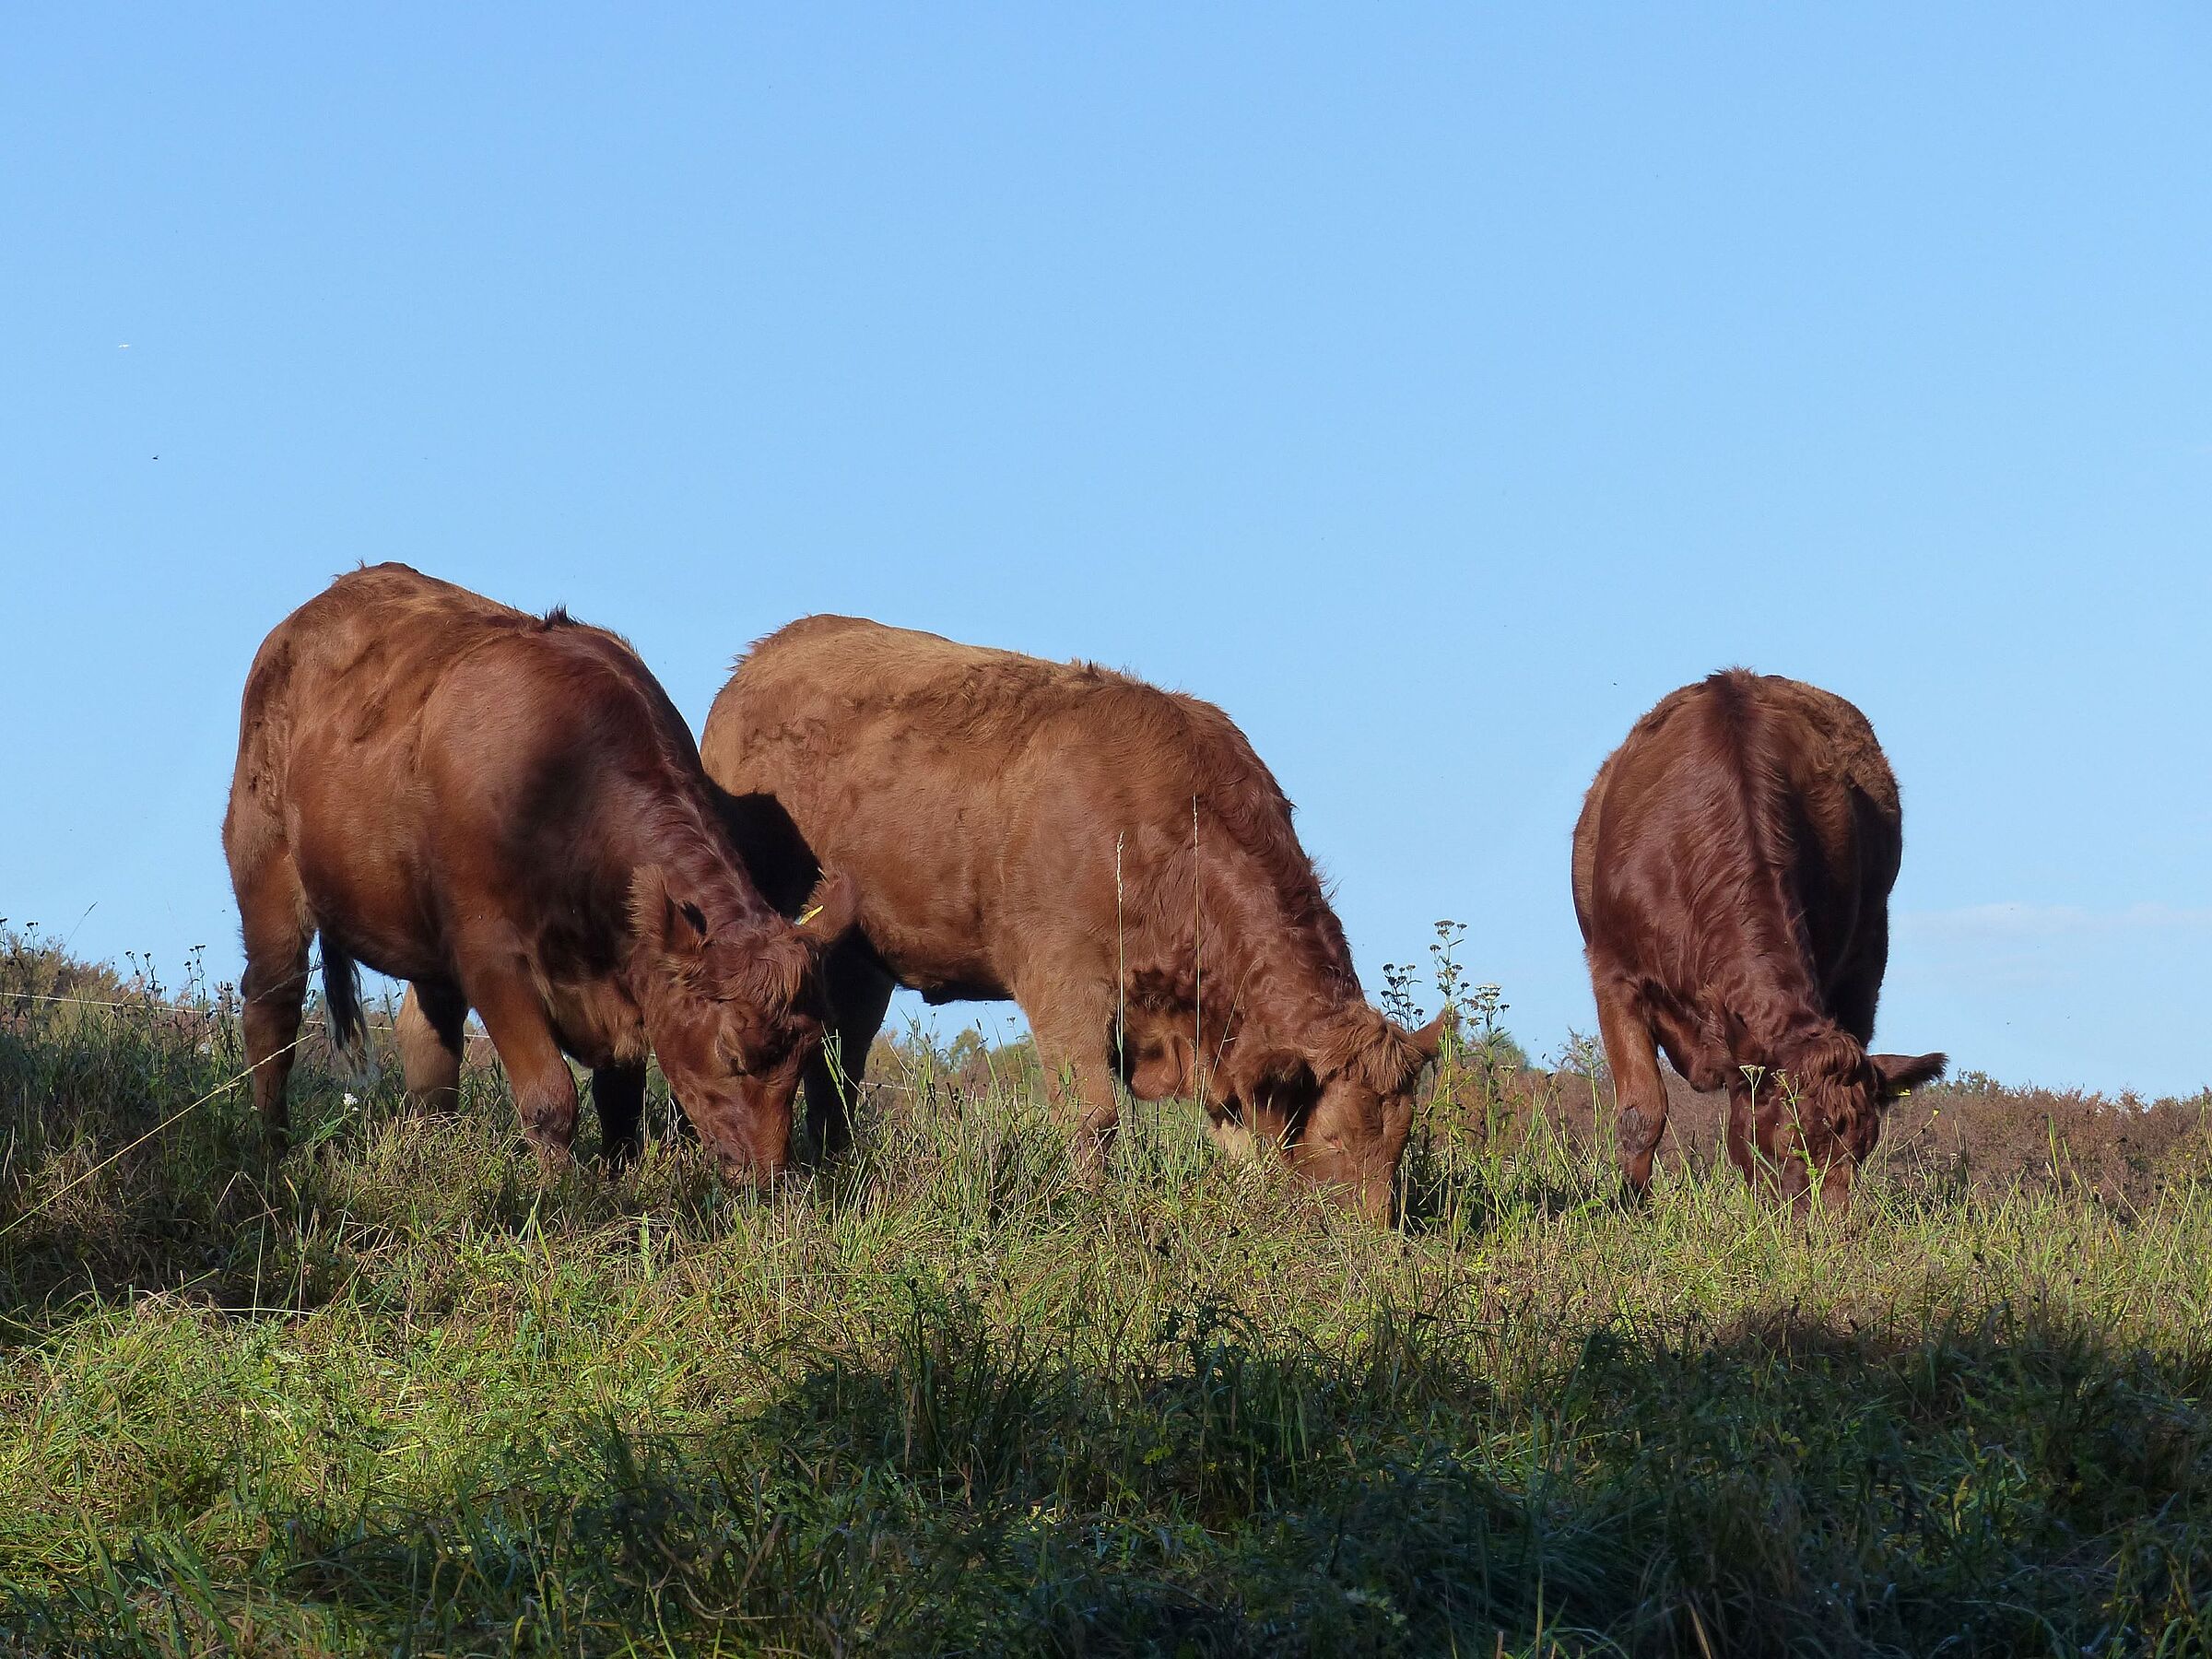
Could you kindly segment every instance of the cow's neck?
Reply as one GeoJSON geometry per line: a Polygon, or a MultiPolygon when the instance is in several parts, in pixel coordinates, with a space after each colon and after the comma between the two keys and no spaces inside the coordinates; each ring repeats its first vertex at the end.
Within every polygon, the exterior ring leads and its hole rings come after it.
{"type": "Polygon", "coordinates": [[[1831,1056],[1839,1039],[1850,1041],[1822,1007],[1811,974],[1800,956],[1772,953],[1733,977],[1724,999],[1728,1020],[1728,1046],[1735,1066],[1757,1065],[1769,1071],[1807,1075],[1809,1056],[1831,1056]]]}
{"type": "Polygon", "coordinates": [[[1241,1093],[1248,1073],[1268,1057],[1287,1053],[1311,1061],[1316,1052],[1331,1046],[1332,1028],[1348,1017],[1369,1011],[1355,983],[1347,987],[1331,976],[1293,970],[1255,973],[1259,994],[1245,994],[1217,1026],[1208,992],[1206,1026],[1215,1031],[1212,1055],[1234,1082],[1229,1092],[1241,1093]]]}
{"type": "Polygon", "coordinates": [[[1196,1042],[1202,1075],[1240,1076],[1262,1056],[1286,1051],[1303,1056],[1313,1050],[1315,1029],[1354,1004],[1364,1004],[1336,920],[1324,903],[1305,908],[1287,902],[1271,880],[1247,860],[1233,854],[1207,858],[1206,881],[1194,891],[1187,857],[1154,873],[1138,908],[1154,920],[1142,959],[1157,963],[1182,1009],[1182,1032],[1196,1042]]]}
{"type": "Polygon", "coordinates": [[[746,935],[773,920],[773,914],[745,881],[735,862],[736,855],[705,803],[668,781],[653,789],[634,791],[608,840],[608,874],[627,908],[629,880],[638,868],[653,864],[664,871],[671,894],[698,906],[707,919],[709,935],[723,937],[746,935]]]}

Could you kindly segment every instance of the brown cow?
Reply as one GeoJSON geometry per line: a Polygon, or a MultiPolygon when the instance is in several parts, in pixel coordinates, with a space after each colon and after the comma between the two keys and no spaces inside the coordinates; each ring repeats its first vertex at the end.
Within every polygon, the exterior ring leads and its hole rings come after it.
{"type": "Polygon", "coordinates": [[[896,982],[931,1000],[1014,999],[1076,1124],[1078,1165],[1094,1176],[1116,1121],[1115,1075],[1140,1099],[1198,1097],[1225,1145],[1271,1140],[1313,1180],[1347,1189],[1371,1216],[1387,1218],[1419,1071],[1437,1051],[1441,1023],[1409,1035],[1365,1002],[1339,922],[1291,828],[1291,806],[1238,728],[1216,707],[1085,664],[1055,664],[839,616],[798,620],[757,644],[712,705],[700,747],[710,774],[735,797],[747,857],[771,896],[788,905],[823,859],[859,886],[859,927],[827,960],[832,1042],[807,1073],[808,1122],[818,1146],[832,1150],[848,1133],[847,1107],[896,982]]]}
{"type": "Polygon", "coordinates": [[[734,853],[686,724],[625,641],[556,613],[536,618],[393,563],[347,573],[278,625],[261,648],[248,679],[224,840],[244,929],[244,1030],[257,1107],[274,1147],[287,1143],[285,1090],[304,995],[310,940],[319,932],[333,1031],[357,1047],[362,1038],[355,961],[412,982],[400,1039],[409,1092],[434,1101],[453,1098],[467,1011],[477,1010],[507,1070],[526,1131],[550,1167],[566,1160],[578,1109],[564,1051],[591,1067],[606,1146],[618,1164],[636,1149],[649,1042],[700,1137],[732,1173],[773,1174],[786,1163],[793,1094],[822,1029],[817,956],[851,919],[851,884],[826,881],[814,920],[796,930],[760,899],[734,853]]]}
{"type": "Polygon", "coordinates": [[[1803,1213],[1817,1170],[1825,1199],[1838,1210],[1848,1203],[1853,1171],[1877,1143],[1882,1105],[1941,1074],[1946,1056],[1867,1054],[1888,950],[1888,898],[1900,864],[1901,821],[1896,781],[1866,720],[1850,702],[1808,684],[1733,669],[1672,693],[1643,717],[1597,773],[1575,830],[1573,890],[1618,1100],[1623,1172],[1635,1192],[1646,1189],[1667,1109],[1653,1041],[1696,1088],[1730,1090],[1729,1153],[1749,1179],[1759,1163],[1803,1213]]]}

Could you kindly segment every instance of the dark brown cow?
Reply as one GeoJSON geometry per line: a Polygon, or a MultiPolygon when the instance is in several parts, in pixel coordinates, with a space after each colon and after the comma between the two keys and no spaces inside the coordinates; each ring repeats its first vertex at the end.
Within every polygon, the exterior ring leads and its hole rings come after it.
{"type": "Polygon", "coordinates": [[[507,1069],[526,1131],[550,1166],[564,1160],[574,1134],[577,1099],[563,1051],[590,1066],[606,1144],[616,1161],[636,1150],[649,1042],[701,1138],[732,1173],[771,1175],[786,1163],[793,1094],[822,1029],[817,956],[851,918],[851,884],[826,882],[816,918],[797,930],[763,902],[735,855],[686,724],[625,641],[604,630],[512,610],[394,563],[346,574],[272,631],[250,671],[224,840],[244,928],[244,1032],[258,1109],[274,1145],[286,1144],[285,1088],[300,1018],[311,939],[319,933],[334,1031],[360,1041],[356,960],[412,982],[400,1040],[409,1092],[433,1101],[453,1098],[467,1011],[477,1010],[507,1069]]]}
{"type": "Polygon", "coordinates": [[[1825,1200],[1840,1210],[1848,1201],[1853,1172],[1877,1140],[1882,1105],[1941,1074],[1946,1056],[1867,1054],[1888,950],[1888,899],[1901,859],[1901,819],[1896,782],[1866,720],[1850,702],[1810,685],[1735,669],[1671,693],[1639,722],[1596,775],[1577,824],[1573,849],[1573,890],[1618,1100],[1623,1174],[1638,1193],[1646,1188],[1667,1109],[1654,1043],[1696,1088],[1730,1090],[1729,1153],[1748,1178],[1761,1166],[1803,1212],[1817,1171],[1825,1200]]]}
{"type": "Polygon", "coordinates": [[[1409,1035],[1365,1002],[1338,920],[1291,828],[1291,806],[1237,727],[1216,707],[1091,665],[1047,662],[839,616],[795,621],[756,645],[715,701],[700,746],[711,776],[736,797],[747,860],[780,903],[805,890],[818,856],[858,884],[859,927],[827,961],[833,1042],[808,1070],[808,1121],[820,1145],[835,1147],[895,981],[935,1001],[1011,998],[1019,1004],[1076,1125],[1078,1162],[1094,1174],[1116,1120],[1114,1075],[1139,1099],[1199,1098],[1223,1142],[1241,1149],[1253,1136],[1283,1146],[1294,1166],[1386,1218],[1421,1066],[1437,1053],[1441,1026],[1409,1035]]]}

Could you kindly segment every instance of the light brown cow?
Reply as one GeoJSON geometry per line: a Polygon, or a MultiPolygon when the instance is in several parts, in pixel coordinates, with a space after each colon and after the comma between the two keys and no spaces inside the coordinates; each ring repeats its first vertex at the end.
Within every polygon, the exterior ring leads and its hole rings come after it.
{"type": "Polygon", "coordinates": [[[841,616],[796,621],[757,644],[714,702],[700,747],[710,775],[730,794],[747,860],[771,898],[791,905],[824,862],[858,885],[858,928],[826,963],[838,1077],[825,1055],[809,1067],[808,1120],[819,1142],[833,1148],[895,982],[918,988],[928,1000],[1011,999],[1019,1003],[1076,1129],[1078,1159],[1093,1174],[1116,1122],[1115,1075],[1140,1099],[1200,1098],[1225,1141],[1245,1134],[1283,1146],[1293,1166],[1386,1218],[1421,1066],[1438,1052],[1441,1023],[1408,1034],[1364,1000],[1338,919],[1291,827],[1291,806],[1238,728],[1215,706],[1088,665],[1051,663],[841,616]]]}
{"type": "Polygon", "coordinates": [[[531,617],[394,563],[345,574],[271,632],[250,672],[224,839],[244,929],[244,1032],[258,1110],[276,1148],[287,1140],[286,1090],[314,935],[320,933],[327,1000],[337,1034],[360,1041],[356,960],[412,982],[400,1034],[409,1091],[430,1101],[453,1098],[467,1012],[477,1010],[508,1072],[525,1128],[549,1164],[566,1159],[578,1106],[564,1052],[591,1067],[606,1147],[618,1161],[636,1148],[649,1043],[701,1138],[733,1174],[771,1175],[786,1164],[793,1096],[822,1029],[817,957],[851,919],[851,885],[825,881],[812,922],[796,929],[762,901],[735,853],[686,724],[624,641],[564,616],[531,617]]]}

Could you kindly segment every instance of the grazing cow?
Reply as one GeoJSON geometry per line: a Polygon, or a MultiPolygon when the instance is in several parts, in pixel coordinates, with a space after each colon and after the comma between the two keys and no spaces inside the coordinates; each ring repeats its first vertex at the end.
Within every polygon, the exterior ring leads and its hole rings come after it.
{"type": "Polygon", "coordinates": [[[733,1174],[772,1175],[786,1164],[793,1096],[822,1030],[818,956],[851,919],[851,884],[826,880],[814,918],[797,929],[764,903],[737,860],[687,727],[654,679],[619,637],[554,614],[533,618],[394,563],[344,574],[267,636],[248,677],[224,841],[244,930],[244,1032],[256,1103],[274,1148],[287,1145],[286,1088],[315,935],[335,1034],[354,1047],[362,1041],[356,961],[412,982],[399,1033],[408,1088],[418,1099],[449,1102],[455,1095],[466,1014],[477,1010],[506,1067],[525,1129],[549,1168],[566,1161],[578,1104],[564,1052],[590,1066],[608,1156],[618,1164],[637,1149],[649,1043],[701,1139],[733,1174]]]}
{"type": "Polygon", "coordinates": [[[1696,1088],[1729,1088],[1728,1152],[1749,1179],[1760,1164],[1803,1213],[1817,1170],[1825,1199],[1839,1211],[1848,1201],[1853,1172],[1877,1142],[1883,1105],[1940,1074],[1947,1057],[1867,1053],[1888,949],[1888,898],[1900,864],[1901,821],[1896,781],[1867,722],[1852,703],[1812,686],[1735,668],[1670,694],[1639,722],[1594,778],[1574,833],[1572,886],[1618,1100],[1623,1174],[1638,1194],[1646,1188],[1668,1109],[1654,1043],[1696,1088]]]}
{"type": "Polygon", "coordinates": [[[1116,1121],[1114,1076],[1138,1099],[1199,1098],[1225,1145],[1274,1142],[1299,1170],[1387,1219],[1419,1072],[1438,1050],[1441,1023],[1408,1034],[1364,1000],[1340,924],[1291,826],[1292,807],[1239,729],[1215,706],[1085,664],[1057,664],[839,616],[796,621],[758,643],[714,701],[700,745],[710,775],[733,795],[737,837],[770,897],[788,905],[824,860],[858,885],[858,926],[826,961],[833,1042],[809,1066],[807,1122],[818,1147],[834,1150],[848,1132],[848,1106],[896,982],[933,1001],[1011,998],[1020,1004],[1075,1130],[1078,1167],[1094,1177],[1116,1121]]]}

